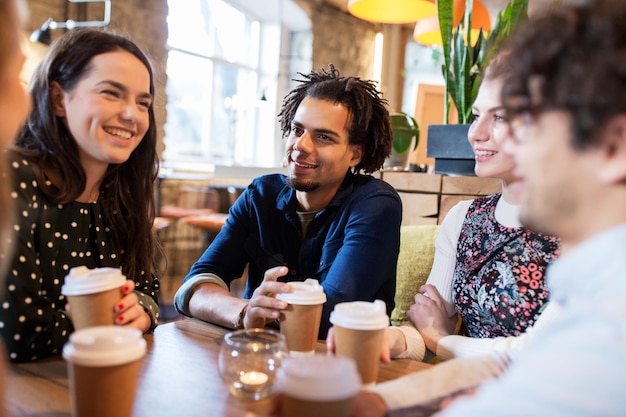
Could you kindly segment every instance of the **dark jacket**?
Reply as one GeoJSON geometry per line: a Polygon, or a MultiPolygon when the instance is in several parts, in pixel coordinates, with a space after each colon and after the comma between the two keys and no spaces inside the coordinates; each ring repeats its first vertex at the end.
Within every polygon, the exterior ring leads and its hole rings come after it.
{"type": "MultiPolygon", "coordinates": [[[[297,206],[295,191],[287,185],[285,175],[279,174],[256,178],[230,209],[228,220],[220,233],[201,257],[192,267],[184,282],[191,280],[199,274],[214,273],[228,284],[242,276],[245,266],[249,265],[248,276],[244,297],[248,299],[263,280],[265,271],[276,266],[288,266],[289,272],[284,281],[303,281],[308,278],[315,278],[322,284],[328,299],[324,306],[320,334],[320,338],[325,338],[329,325],[329,315],[336,303],[357,300],[370,301],[380,299],[386,302],[389,315],[394,306],[396,267],[399,250],[402,210],[401,201],[395,190],[387,183],[366,175],[354,175],[349,173],[335,196],[327,207],[316,214],[303,240],[301,225],[296,214],[297,206]]],[[[186,306],[176,305],[185,314],[186,306]]]]}

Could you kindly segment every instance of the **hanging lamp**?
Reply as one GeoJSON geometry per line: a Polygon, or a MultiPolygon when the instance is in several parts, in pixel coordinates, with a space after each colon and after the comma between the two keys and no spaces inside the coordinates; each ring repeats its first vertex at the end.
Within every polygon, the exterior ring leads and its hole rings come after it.
{"type": "MultiPolygon", "coordinates": [[[[438,16],[436,15],[423,18],[416,22],[413,36],[415,41],[423,45],[430,46],[442,46],[442,39],[439,24],[438,16]]],[[[491,28],[491,21],[489,12],[486,6],[480,0],[474,0],[472,12],[471,45],[475,44],[481,30],[486,34],[491,28]]],[[[465,5],[465,0],[454,0],[454,15],[453,27],[456,30],[464,15],[465,5]]]]}
{"type": "Polygon", "coordinates": [[[437,10],[435,0],[348,0],[348,10],[354,16],[367,21],[378,23],[402,24],[415,22],[428,16],[436,15],[437,10]]]}

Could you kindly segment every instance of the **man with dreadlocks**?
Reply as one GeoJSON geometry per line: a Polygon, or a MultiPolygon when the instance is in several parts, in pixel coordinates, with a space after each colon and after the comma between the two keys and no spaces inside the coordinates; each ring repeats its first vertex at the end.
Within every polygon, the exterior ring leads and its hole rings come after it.
{"type": "Polygon", "coordinates": [[[384,300],[389,314],[393,308],[402,211],[401,199],[390,185],[367,174],[379,170],[391,152],[392,134],[387,104],[372,82],[353,77],[342,77],[331,63],[328,71],[310,72],[285,98],[279,116],[283,137],[287,138],[284,164],[288,175],[274,174],[256,178],[234,204],[224,228],[192,268],[175,296],[176,309],[182,314],[231,328],[263,327],[276,320],[287,304],[275,298],[275,294],[291,291],[288,282],[314,278],[320,282],[327,296],[323,311],[319,337],[325,339],[329,326],[329,315],[336,303],[348,301],[384,300]],[[231,281],[242,276],[246,265],[250,266],[243,300],[233,296],[229,290],[231,281]]]}

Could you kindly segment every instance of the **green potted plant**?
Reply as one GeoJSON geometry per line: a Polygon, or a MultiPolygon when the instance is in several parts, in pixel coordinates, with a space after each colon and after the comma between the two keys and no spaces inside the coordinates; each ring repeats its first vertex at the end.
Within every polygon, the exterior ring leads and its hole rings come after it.
{"type": "Polygon", "coordinates": [[[488,35],[488,40],[482,30],[474,46],[468,41],[470,34],[473,0],[466,0],[465,15],[454,32],[453,29],[453,0],[437,0],[439,25],[442,37],[444,63],[442,69],[445,85],[444,125],[432,125],[428,127],[428,156],[435,158],[435,172],[444,174],[473,175],[474,157],[472,150],[467,141],[467,131],[471,118],[471,107],[475,99],[481,79],[481,72],[486,66],[494,53],[497,53],[499,45],[520,22],[527,18],[528,0],[511,0],[505,8],[498,15],[492,31],[488,35]],[[449,114],[452,102],[456,108],[458,116],[458,125],[449,125],[449,114]]]}
{"type": "Polygon", "coordinates": [[[417,122],[414,118],[403,112],[390,114],[393,137],[392,152],[389,158],[384,162],[384,169],[403,170],[407,170],[409,163],[409,155],[417,148],[419,141],[420,130],[417,122]]]}

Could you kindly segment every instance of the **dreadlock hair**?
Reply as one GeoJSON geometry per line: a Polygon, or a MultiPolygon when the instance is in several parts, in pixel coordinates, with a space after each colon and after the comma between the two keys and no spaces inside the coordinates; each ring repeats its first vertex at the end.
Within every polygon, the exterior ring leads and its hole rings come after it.
{"type": "Polygon", "coordinates": [[[329,64],[329,70],[313,71],[307,75],[299,73],[303,80],[292,80],[301,83],[284,98],[279,117],[283,138],[288,136],[294,116],[301,102],[306,97],[329,101],[335,104],[339,104],[347,108],[350,116],[348,132],[350,145],[360,145],[363,150],[363,156],[359,164],[354,167],[355,173],[362,170],[366,173],[371,173],[381,168],[385,160],[391,153],[393,137],[387,103],[372,81],[362,80],[357,77],[342,77],[333,64],[329,64]]]}

